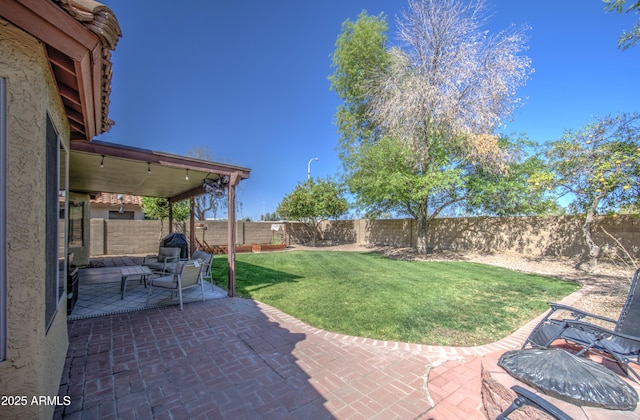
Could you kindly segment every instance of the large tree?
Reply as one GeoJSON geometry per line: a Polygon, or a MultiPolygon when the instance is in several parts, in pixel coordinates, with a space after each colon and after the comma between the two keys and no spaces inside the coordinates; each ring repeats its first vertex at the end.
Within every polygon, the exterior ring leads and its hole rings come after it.
{"type": "MultiPolygon", "coordinates": [[[[630,1],[628,7],[625,7],[627,0],[602,0],[605,4],[605,10],[609,12],[614,11],[621,13],[640,13],[640,1],[630,1]]],[[[618,45],[620,49],[625,50],[636,45],[640,40],[640,18],[629,31],[623,31],[618,40],[618,45]]]]}
{"type": "Polygon", "coordinates": [[[384,16],[372,17],[363,12],[355,22],[345,22],[333,56],[334,73],[330,78],[333,88],[344,102],[338,110],[337,123],[341,135],[341,153],[348,186],[370,213],[392,210],[416,217],[418,227],[417,244],[420,252],[427,252],[427,238],[431,221],[450,206],[460,204],[468,198],[468,182],[479,173],[506,174],[512,154],[503,147],[495,131],[519,103],[515,90],[526,81],[530,72],[530,60],[522,54],[526,39],[524,29],[513,28],[491,35],[484,29],[485,1],[435,0],[410,0],[407,9],[397,21],[399,46],[386,48],[386,24],[384,16]]]}
{"type": "Polygon", "coordinates": [[[403,145],[387,137],[375,143],[368,143],[361,146],[359,164],[352,170],[349,182],[350,188],[357,192],[356,203],[367,210],[367,217],[376,218],[395,213],[409,216],[416,219],[420,217],[422,198],[426,192],[431,196],[430,220],[438,215],[466,214],[471,215],[483,214],[500,216],[511,215],[549,214],[556,211],[557,207],[549,191],[545,189],[531,189],[528,181],[534,177],[540,177],[548,172],[545,161],[535,154],[527,153],[534,145],[526,139],[512,139],[506,136],[499,139],[498,146],[503,152],[505,171],[497,172],[472,163],[438,171],[428,176],[416,170],[411,164],[414,152],[403,145]]]}
{"type": "MultiPolygon", "coordinates": [[[[169,203],[167,199],[163,198],[147,197],[143,197],[141,200],[141,207],[145,215],[145,218],[155,220],[160,220],[161,222],[159,235],[159,239],[161,239],[164,222],[169,216],[169,203]]],[[[190,213],[189,204],[186,200],[178,203],[174,204],[172,211],[173,219],[177,221],[183,221],[190,217],[190,213]]]]}
{"type": "Polygon", "coordinates": [[[582,228],[586,244],[589,250],[588,256],[590,268],[596,270],[601,248],[593,239],[593,223],[596,215],[619,210],[624,207],[638,208],[640,204],[640,113],[629,114],[623,113],[618,115],[597,118],[581,130],[567,130],[562,138],[548,144],[547,156],[551,173],[530,179],[533,184],[541,188],[553,188],[570,202],[569,208],[572,212],[585,215],[585,220],[582,228]]]}
{"type": "Polygon", "coordinates": [[[324,180],[311,178],[306,181],[299,183],[293,191],[282,199],[277,208],[277,212],[279,216],[285,219],[294,219],[308,223],[312,233],[312,242],[314,247],[316,244],[316,238],[320,230],[320,225],[323,221],[340,217],[348,211],[348,202],[343,196],[342,188],[335,182],[329,179],[324,180]]]}
{"type": "MultiPolygon", "coordinates": [[[[214,218],[217,218],[218,212],[226,210],[228,206],[228,199],[224,196],[217,196],[213,193],[205,193],[194,198],[194,213],[197,220],[206,220],[206,214],[210,212],[214,218]]],[[[187,156],[208,161],[213,161],[213,156],[209,148],[205,147],[198,147],[191,149],[187,152],[187,156]]]]}

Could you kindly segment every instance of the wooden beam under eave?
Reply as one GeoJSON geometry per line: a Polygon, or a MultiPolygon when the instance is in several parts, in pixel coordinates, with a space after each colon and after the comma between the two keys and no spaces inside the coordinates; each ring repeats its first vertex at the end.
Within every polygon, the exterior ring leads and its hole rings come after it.
{"type": "Polygon", "coordinates": [[[205,190],[201,185],[190,190],[184,192],[173,197],[168,198],[169,203],[177,203],[193,197],[201,195],[207,192],[205,190]]]}
{"type": "Polygon", "coordinates": [[[78,92],[74,90],[70,87],[66,85],[58,83],[59,94],[65,99],[70,102],[76,105],[80,110],[82,105],[81,103],[78,92]]]}
{"type": "Polygon", "coordinates": [[[74,122],[83,126],[84,126],[84,118],[82,114],[72,109],[67,108],[66,111],[68,119],[70,122],[74,122]]]}
{"type": "Polygon", "coordinates": [[[65,71],[69,74],[75,78],[75,70],[74,61],[70,58],[62,53],[58,50],[52,47],[46,48],[46,49],[46,50],[49,61],[57,66],[61,71],[65,71]]]}
{"type": "Polygon", "coordinates": [[[71,130],[82,134],[82,138],[73,138],[70,140],[77,140],[84,139],[86,136],[84,132],[84,126],[70,119],[68,119],[68,120],[71,130]]]}

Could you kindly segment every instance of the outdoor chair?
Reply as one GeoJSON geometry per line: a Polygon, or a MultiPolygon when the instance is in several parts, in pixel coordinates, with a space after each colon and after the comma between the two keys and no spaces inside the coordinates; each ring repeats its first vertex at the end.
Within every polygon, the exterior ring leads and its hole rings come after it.
{"type": "Polygon", "coordinates": [[[640,290],[640,268],[634,274],[626,301],[617,320],[597,315],[568,306],[549,302],[550,310],[543,319],[533,330],[522,346],[523,350],[527,345],[542,348],[548,348],[557,340],[563,340],[568,343],[582,347],[576,355],[580,356],[586,352],[596,352],[607,358],[616,362],[629,378],[637,382],[629,373],[630,371],[639,380],[639,374],[629,367],[630,361],[640,365],[640,290]],[[572,319],[553,317],[554,313],[570,313],[572,319]],[[594,319],[597,323],[585,321],[594,319]],[[611,328],[601,326],[610,324],[611,328]]]}
{"type": "Polygon", "coordinates": [[[175,269],[177,263],[179,262],[181,249],[176,247],[160,247],[159,250],[158,255],[149,255],[145,257],[141,265],[149,267],[153,271],[157,273],[164,274],[171,268],[175,269]]]}
{"type": "Polygon", "coordinates": [[[204,251],[198,250],[192,254],[192,259],[196,260],[200,260],[203,266],[202,275],[203,280],[207,280],[211,285],[213,291],[213,287],[214,289],[212,274],[213,254],[204,251]]]}
{"type": "Polygon", "coordinates": [[[508,420],[508,416],[513,412],[526,405],[534,407],[550,415],[557,420],[572,420],[572,417],[571,417],[554,405],[536,394],[520,386],[516,385],[510,388],[517,394],[517,398],[513,402],[508,408],[496,417],[496,420],[508,420]]]}
{"type": "Polygon", "coordinates": [[[156,288],[172,292],[171,296],[173,299],[173,293],[178,293],[180,305],[180,310],[183,310],[183,290],[193,287],[200,286],[202,295],[202,301],[205,302],[204,286],[202,278],[202,273],[204,266],[196,260],[194,261],[180,262],[176,273],[151,279],[148,289],[148,294],[146,304],[148,306],[154,289],[156,288]]]}

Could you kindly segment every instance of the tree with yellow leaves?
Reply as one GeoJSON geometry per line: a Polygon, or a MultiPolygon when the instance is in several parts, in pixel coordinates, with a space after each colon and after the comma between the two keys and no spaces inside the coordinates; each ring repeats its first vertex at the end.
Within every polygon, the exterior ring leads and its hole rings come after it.
{"type": "Polygon", "coordinates": [[[593,222],[596,215],[616,211],[625,206],[637,208],[640,203],[640,113],[622,113],[618,115],[599,118],[582,129],[566,131],[562,139],[548,143],[547,156],[550,171],[539,177],[530,179],[534,187],[543,188],[552,188],[561,196],[567,197],[570,202],[569,208],[572,212],[586,215],[582,229],[589,251],[588,255],[590,268],[595,271],[601,250],[592,237],[593,222]]]}

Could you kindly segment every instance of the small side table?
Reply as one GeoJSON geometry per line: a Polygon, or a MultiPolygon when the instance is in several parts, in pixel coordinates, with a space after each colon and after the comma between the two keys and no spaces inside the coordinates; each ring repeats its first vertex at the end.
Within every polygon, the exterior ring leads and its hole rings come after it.
{"type": "Polygon", "coordinates": [[[122,278],[121,281],[121,290],[122,294],[121,299],[124,299],[126,288],[127,282],[129,277],[133,277],[138,276],[144,283],[145,289],[147,286],[147,280],[149,276],[153,275],[153,273],[149,267],[143,266],[128,266],[120,269],[122,278]]]}

